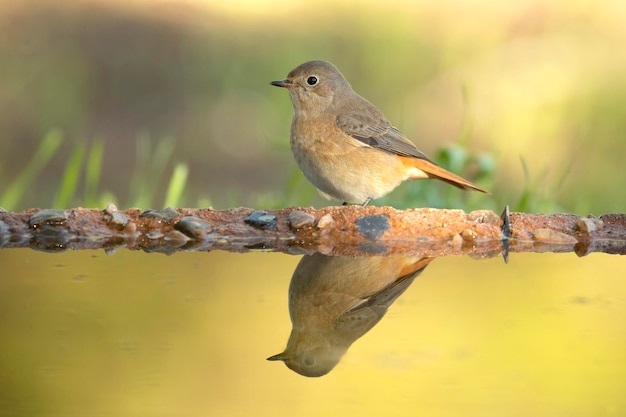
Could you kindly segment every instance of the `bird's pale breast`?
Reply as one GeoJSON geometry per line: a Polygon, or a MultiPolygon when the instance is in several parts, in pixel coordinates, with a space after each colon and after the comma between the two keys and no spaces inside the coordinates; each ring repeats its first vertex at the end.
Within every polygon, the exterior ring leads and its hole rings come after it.
{"type": "Polygon", "coordinates": [[[306,178],[324,194],[351,203],[362,203],[369,198],[375,199],[387,194],[407,178],[406,169],[397,156],[368,146],[355,140],[344,133],[338,128],[333,117],[324,116],[314,119],[308,119],[304,117],[294,117],[291,133],[291,147],[297,163],[306,178]]]}

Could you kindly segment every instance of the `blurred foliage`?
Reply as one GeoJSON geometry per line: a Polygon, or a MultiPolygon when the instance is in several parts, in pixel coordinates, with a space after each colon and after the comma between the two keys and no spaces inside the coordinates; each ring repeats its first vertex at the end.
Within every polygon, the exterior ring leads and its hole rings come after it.
{"type": "MultiPolygon", "coordinates": [[[[480,209],[490,209],[496,211],[501,211],[503,207],[497,207],[493,199],[480,193],[472,192],[467,192],[438,181],[418,181],[401,185],[399,190],[386,196],[381,200],[381,204],[392,205],[397,208],[407,208],[416,207],[416,203],[423,207],[444,208],[462,208],[467,210],[480,209]],[[398,204],[393,203],[398,200],[398,204]]],[[[434,156],[433,160],[443,167],[453,172],[458,173],[466,178],[470,178],[482,186],[491,189],[496,180],[495,173],[495,165],[493,159],[487,155],[470,156],[465,148],[458,146],[450,146],[439,150],[434,156]]]]}
{"type": "Polygon", "coordinates": [[[626,172],[621,167],[626,148],[626,60],[624,56],[626,7],[618,3],[527,2],[503,3],[486,0],[464,3],[454,2],[332,3],[332,7],[306,1],[284,4],[191,2],[51,1],[43,3],[32,0],[0,4],[0,206],[12,209],[82,204],[102,207],[105,199],[116,201],[122,209],[129,206],[152,207],[176,200],[180,205],[225,207],[338,204],[321,199],[297,171],[287,143],[292,108],[286,93],[267,85],[305,60],[320,58],[335,62],[361,95],[371,100],[427,155],[492,191],[491,197],[463,192],[431,181],[408,183],[374,205],[388,204],[396,207],[433,206],[501,209],[505,204],[528,211],[612,212],[625,210],[626,193],[614,191],[626,180],[626,172]],[[64,136],[62,142],[45,142],[52,131],[64,136]]]}
{"type": "Polygon", "coordinates": [[[35,179],[40,172],[56,152],[62,141],[62,137],[59,131],[53,130],[48,133],[43,139],[37,150],[34,154],[31,161],[22,168],[14,167],[18,172],[13,182],[5,188],[3,186],[4,191],[0,196],[0,200],[6,209],[10,210],[15,208],[28,190],[34,188],[35,179]]]}
{"type": "MultiPolygon", "coordinates": [[[[145,137],[138,137],[136,146],[142,150],[136,154],[142,157],[136,162],[133,178],[128,184],[130,188],[128,195],[134,198],[128,202],[128,207],[162,207],[176,207],[180,206],[189,168],[183,163],[177,163],[173,169],[162,206],[156,200],[155,195],[160,183],[164,182],[168,173],[166,168],[171,162],[174,143],[167,138],[158,141],[155,151],[151,150],[151,142],[145,137]]],[[[103,207],[109,202],[120,203],[113,192],[99,190],[99,182],[104,154],[102,140],[94,140],[88,152],[83,142],[76,144],[65,167],[63,174],[59,179],[60,183],[54,189],[53,200],[47,203],[42,199],[44,207],[66,208],[78,206],[93,207],[103,207]]],[[[48,162],[55,154],[63,140],[59,130],[52,130],[44,138],[34,156],[17,178],[0,197],[6,210],[16,210],[22,200],[26,198],[32,188],[37,188],[33,178],[40,171],[45,169],[48,162]]]]}

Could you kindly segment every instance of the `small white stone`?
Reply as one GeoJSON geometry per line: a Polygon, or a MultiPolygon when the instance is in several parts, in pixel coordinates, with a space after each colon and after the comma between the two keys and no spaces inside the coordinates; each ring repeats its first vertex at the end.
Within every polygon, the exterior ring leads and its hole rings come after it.
{"type": "Polygon", "coordinates": [[[317,227],[321,229],[328,227],[330,224],[334,223],[334,218],[328,213],[327,213],[320,218],[318,222],[317,227]]]}

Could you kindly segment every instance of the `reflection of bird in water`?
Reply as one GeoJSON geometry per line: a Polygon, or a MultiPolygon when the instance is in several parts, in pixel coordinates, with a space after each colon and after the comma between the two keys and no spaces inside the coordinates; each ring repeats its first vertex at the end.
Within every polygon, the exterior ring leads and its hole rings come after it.
{"type": "Polygon", "coordinates": [[[289,311],[293,327],[285,351],[269,358],[270,361],[281,360],[292,370],[305,376],[315,377],[324,375],[334,368],[351,344],[378,323],[392,303],[406,290],[413,280],[434,258],[393,256],[387,257],[333,257],[320,254],[302,257],[293,274],[289,290],[289,311]]]}

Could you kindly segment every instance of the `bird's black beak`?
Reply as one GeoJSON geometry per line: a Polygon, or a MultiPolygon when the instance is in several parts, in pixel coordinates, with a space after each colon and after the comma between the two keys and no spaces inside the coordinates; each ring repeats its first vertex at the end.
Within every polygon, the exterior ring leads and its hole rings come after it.
{"type": "MultiPolygon", "coordinates": [[[[285,361],[288,357],[286,353],[284,352],[277,354],[266,359],[269,361],[285,361]]],[[[274,85],[276,84],[271,84],[274,85]]]]}
{"type": "Polygon", "coordinates": [[[287,80],[279,80],[275,81],[271,81],[270,84],[271,85],[279,87],[283,87],[286,88],[291,85],[291,82],[287,80]]]}

